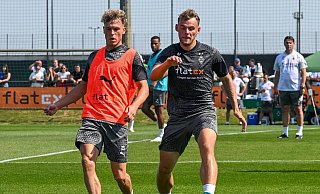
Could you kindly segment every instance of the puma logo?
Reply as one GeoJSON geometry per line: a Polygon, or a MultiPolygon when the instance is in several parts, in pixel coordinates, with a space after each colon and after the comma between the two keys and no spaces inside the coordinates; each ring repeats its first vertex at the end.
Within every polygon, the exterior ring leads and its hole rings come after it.
{"type": "Polygon", "coordinates": [[[112,77],[111,81],[110,79],[109,81],[104,75],[101,75],[100,78],[100,80],[102,80],[108,83],[109,83],[109,84],[112,89],[112,82],[113,80],[116,76],[112,77]]]}

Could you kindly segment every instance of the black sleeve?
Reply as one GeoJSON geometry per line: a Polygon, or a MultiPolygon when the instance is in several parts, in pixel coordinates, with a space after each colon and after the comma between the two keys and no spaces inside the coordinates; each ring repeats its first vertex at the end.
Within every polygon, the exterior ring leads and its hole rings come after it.
{"type": "Polygon", "coordinates": [[[227,75],[228,73],[228,69],[223,57],[221,55],[218,50],[214,49],[213,52],[213,70],[217,75],[219,77],[223,77],[227,75]]]}
{"type": "Polygon", "coordinates": [[[95,52],[92,52],[89,56],[87,60],[85,71],[83,75],[82,80],[88,82],[88,75],[90,68],[91,63],[92,63],[94,58],[98,51],[93,51],[95,52]]]}
{"type": "Polygon", "coordinates": [[[171,56],[176,55],[176,52],[174,52],[174,48],[172,44],[171,46],[168,47],[163,50],[159,55],[155,64],[161,64],[165,62],[167,58],[171,56]]]}
{"type": "Polygon", "coordinates": [[[135,82],[143,80],[147,80],[147,75],[146,70],[144,66],[142,56],[137,52],[135,55],[134,60],[132,66],[132,77],[134,81],[135,79],[135,82]]]}

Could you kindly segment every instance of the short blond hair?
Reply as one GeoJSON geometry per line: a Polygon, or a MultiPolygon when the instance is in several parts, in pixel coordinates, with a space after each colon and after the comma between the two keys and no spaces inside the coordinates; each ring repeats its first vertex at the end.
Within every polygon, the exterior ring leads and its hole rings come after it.
{"type": "Polygon", "coordinates": [[[116,19],[120,19],[124,25],[125,27],[127,24],[127,17],[124,11],[123,10],[115,9],[113,10],[106,10],[102,16],[101,21],[101,22],[105,24],[106,23],[116,19]]]}
{"type": "Polygon", "coordinates": [[[178,23],[183,20],[185,20],[183,21],[188,20],[192,18],[195,18],[197,21],[199,26],[200,22],[200,18],[198,14],[197,14],[195,10],[191,9],[188,9],[186,10],[180,14],[178,18],[178,23]]]}

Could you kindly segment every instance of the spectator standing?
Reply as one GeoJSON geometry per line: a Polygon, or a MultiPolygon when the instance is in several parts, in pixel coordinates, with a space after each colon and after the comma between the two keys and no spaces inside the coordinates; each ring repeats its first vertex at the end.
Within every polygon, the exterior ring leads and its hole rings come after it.
{"type": "Polygon", "coordinates": [[[243,67],[241,66],[241,62],[239,58],[235,58],[233,66],[234,66],[234,70],[238,72],[238,75],[241,75],[243,70],[243,67]]]}
{"type": "Polygon", "coordinates": [[[159,36],[153,36],[151,39],[151,48],[153,52],[149,57],[147,70],[149,90],[149,95],[145,102],[143,104],[142,108],[142,112],[144,113],[151,119],[158,122],[158,129],[159,127],[158,136],[150,141],[154,142],[161,142],[164,132],[165,123],[164,120],[164,106],[166,102],[166,94],[168,82],[168,78],[166,77],[165,77],[158,81],[151,81],[150,79],[150,75],[159,55],[162,51],[160,48],[161,45],[159,36]],[[151,109],[152,104],[153,106],[154,104],[155,111],[154,113],[151,109]]]}
{"type": "Polygon", "coordinates": [[[235,91],[224,60],[217,50],[205,44],[199,42],[195,39],[200,32],[200,19],[198,15],[194,10],[188,9],[179,15],[178,22],[175,27],[179,37],[179,43],[173,44],[162,51],[154,68],[150,76],[150,80],[159,80],[168,75],[168,106],[169,120],[159,147],[160,151],[160,159],[157,176],[157,185],[159,193],[170,193],[174,183],[172,171],[179,158],[184,151],[193,133],[200,149],[200,154],[202,159],[200,173],[204,193],[211,194],[215,192],[215,186],[217,178],[217,164],[214,155],[214,148],[217,136],[217,116],[212,102],[213,72],[216,72],[227,91],[227,96],[231,99],[236,117],[243,121],[243,128],[246,129],[246,122],[238,108],[235,96],[235,91]]]}
{"type": "Polygon", "coordinates": [[[57,73],[58,79],[58,86],[63,87],[63,86],[67,86],[68,82],[69,84],[70,78],[70,73],[67,68],[67,66],[63,64],[60,70],[61,71],[57,73]]]}
{"type": "Polygon", "coordinates": [[[83,71],[80,66],[80,64],[76,64],[75,66],[74,64],[74,70],[71,72],[70,77],[70,81],[74,86],[79,84],[82,81],[83,71]]]}
{"type": "Polygon", "coordinates": [[[303,97],[304,89],[306,85],[306,72],[307,64],[304,58],[301,54],[294,50],[295,42],[293,36],[286,36],[284,39],[285,52],[278,55],[275,60],[274,67],[275,72],[274,87],[275,93],[279,94],[280,91],[280,102],[282,110],[283,134],[277,137],[279,138],[288,138],[289,136],[288,130],[290,106],[293,106],[297,117],[298,128],[296,134],[296,139],[301,139],[303,136],[303,120],[304,118],[302,108],[302,101],[303,97]]]}
{"type": "Polygon", "coordinates": [[[29,77],[29,81],[31,82],[31,87],[43,87],[44,85],[44,79],[45,77],[41,70],[41,66],[40,65],[36,65],[34,69],[35,69],[35,72],[32,72],[29,77]]]}
{"type": "Polygon", "coordinates": [[[46,70],[43,66],[43,62],[41,60],[37,60],[29,66],[29,68],[31,71],[36,72],[37,70],[37,66],[41,67],[40,68],[40,73],[41,71],[43,75],[46,75],[46,70]]]}
{"type": "Polygon", "coordinates": [[[263,82],[260,83],[258,91],[261,95],[261,111],[259,116],[259,120],[258,124],[261,125],[261,121],[265,113],[268,113],[271,121],[271,124],[274,124],[273,112],[272,111],[273,107],[272,96],[272,89],[274,86],[274,84],[267,78],[270,77],[266,74],[264,74],[263,77],[263,82]]]}
{"type": "Polygon", "coordinates": [[[56,87],[57,81],[58,80],[57,77],[58,76],[56,72],[54,71],[54,67],[49,67],[47,72],[46,75],[46,85],[49,87],[56,87]]]}
{"type": "Polygon", "coordinates": [[[53,66],[52,66],[55,73],[58,73],[60,70],[59,62],[58,59],[54,59],[53,62],[53,66]]]}
{"type": "Polygon", "coordinates": [[[2,71],[0,73],[0,87],[9,87],[9,84],[8,83],[11,78],[11,73],[9,71],[7,63],[6,65],[5,63],[2,67],[2,71]]]}
{"type": "MultiPolygon", "coordinates": [[[[237,104],[239,108],[239,110],[240,112],[243,106],[243,103],[241,99],[245,91],[246,85],[245,87],[245,83],[238,77],[238,72],[234,70],[228,73],[232,76],[231,77],[235,90],[236,97],[237,101],[237,104]]],[[[224,124],[229,125],[230,123],[230,113],[231,109],[235,109],[233,107],[232,98],[231,101],[227,95],[226,109],[227,107],[226,116],[226,123],[224,124]]],[[[227,94],[226,88],[223,86],[222,86],[225,93],[227,94]]],[[[241,124],[242,124],[241,120],[240,123],[241,124]]]]}
{"type": "Polygon", "coordinates": [[[101,185],[96,172],[96,163],[101,151],[105,152],[109,160],[113,175],[122,193],[129,194],[133,193],[130,176],[127,174],[126,165],[128,158],[128,131],[127,122],[134,119],[137,109],[144,101],[148,94],[147,78],[141,55],[137,53],[134,49],[128,48],[121,43],[126,30],[126,26],[127,19],[124,11],[120,10],[107,10],[103,15],[101,20],[104,24],[103,31],[105,35],[106,46],[90,54],[87,63],[83,80],[64,97],[54,104],[47,106],[44,111],[48,115],[53,115],[60,109],[78,100],[86,94],[86,103],[83,109],[82,116],[82,125],[78,132],[75,143],[81,154],[85,185],[86,185],[88,193],[101,193],[101,185]],[[132,100],[136,90],[136,84],[138,88],[137,96],[132,103],[132,100]]]}

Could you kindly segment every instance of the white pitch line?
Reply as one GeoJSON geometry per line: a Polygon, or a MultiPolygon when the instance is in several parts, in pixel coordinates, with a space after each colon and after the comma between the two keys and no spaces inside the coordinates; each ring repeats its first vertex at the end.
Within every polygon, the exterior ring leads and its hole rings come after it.
{"type": "MultiPolygon", "coordinates": [[[[79,150],[75,149],[73,150],[69,150],[57,152],[50,153],[37,155],[31,156],[22,157],[18,158],[14,158],[5,160],[1,160],[0,163],[5,163],[15,161],[28,159],[49,156],[61,154],[78,151],[79,150]]],[[[262,133],[269,132],[280,131],[278,130],[265,130],[263,131],[251,131],[244,133],[240,132],[234,133],[218,134],[221,136],[231,135],[246,134],[262,133]]],[[[143,139],[145,140],[134,141],[130,141],[127,143],[136,143],[150,141],[150,139],[143,139]]],[[[306,128],[303,130],[307,130],[318,129],[320,128],[306,128]]],[[[295,129],[291,129],[289,130],[293,130],[295,129]]]]}
{"type": "MultiPolygon", "coordinates": [[[[219,134],[218,132],[218,136],[224,136],[233,135],[244,134],[248,134],[263,133],[271,132],[280,131],[281,133],[281,129],[277,130],[271,130],[255,131],[248,131],[244,133],[242,132],[227,133],[223,134],[225,133],[219,134]]],[[[310,127],[312,128],[305,128],[302,130],[307,130],[320,129],[320,128],[314,128],[310,127]]],[[[289,129],[289,131],[292,131],[297,129],[289,129]]]]}
{"type": "MultiPolygon", "coordinates": [[[[37,158],[42,157],[55,155],[67,153],[78,151],[78,149],[72,149],[74,150],[69,150],[57,152],[50,153],[37,155],[31,156],[22,157],[9,159],[5,160],[1,160],[0,163],[5,163],[15,161],[29,159],[33,158],[37,158]]],[[[145,140],[134,141],[130,141],[127,143],[136,143],[141,142],[150,141],[150,139],[143,139],[145,140]]]]}
{"type": "Polygon", "coordinates": [[[43,154],[31,156],[22,157],[18,158],[14,158],[5,160],[1,160],[0,163],[5,163],[13,161],[28,159],[42,157],[48,156],[61,154],[66,153],[77,151],[78,150],[68,150],[64,151],[56,152],[45,154],[43,154]]]}

